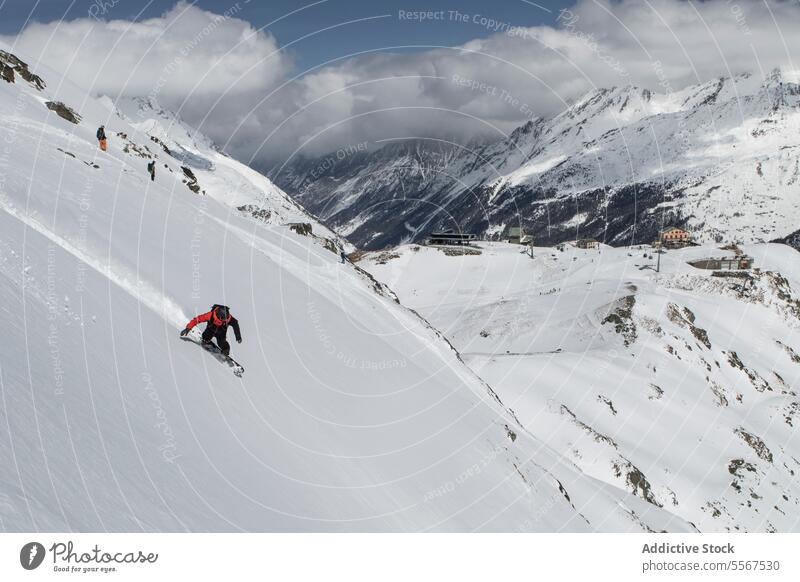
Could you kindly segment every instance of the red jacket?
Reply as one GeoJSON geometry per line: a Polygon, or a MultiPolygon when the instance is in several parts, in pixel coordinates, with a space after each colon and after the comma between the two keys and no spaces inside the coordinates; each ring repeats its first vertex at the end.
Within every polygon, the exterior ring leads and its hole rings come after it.
{"type": "Polygon", "coordinates": [[[225,331],[227,330],[227,326],[229,325],[233,328],[236,340],[241,342],[241,335],[238,320],[229,314],[228,318],[224,321],[219,319],[216,314],[216,310],[212,308],[212,310],[206,313],[199,315],[194,318],[187,324],[186,329],[190,330],[199,323],[208,322],[208,326],[216,328],[220,328],[225,331]]]}

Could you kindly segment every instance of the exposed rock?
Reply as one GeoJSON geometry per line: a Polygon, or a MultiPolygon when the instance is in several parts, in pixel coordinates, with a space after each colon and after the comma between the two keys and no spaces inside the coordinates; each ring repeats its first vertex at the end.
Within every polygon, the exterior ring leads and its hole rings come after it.
{"type": "Polygon", "coordinates": [[[695,326],[691,326],[690,329],[691,332],[698,341],[707,348],[709,349],[711,348],[711,344],[707,334],[706,330],[695,326]]]}
{"type": "Polygon", "coordinates": [[[162,148],[164,152],[171,156],[172,156],[172,152],[171,151],[160,139],[156,137],[151,135],[150,137],[151,141],[158,144],[162,148]]]}
{"type": "Polygon", "coordinates": [[[686,291],[706,293],[710,295],[724,295],[750,303],[763,305],[773,308],[783,316],[789,317],[800,324],[800,300],[794,297],[791,287],[787,279],[779,273],[755,269],[751,272],[720,272],[719,276],[707,277],[685,274],[664,277],[658,282],[664,287],[681,289],[686,291]]]}
{"type": "Polygon", "coordinates": [[[48,109],[55,112],[57,114],[62,118],[74,124],[79,124],[81,120],[81,116],[68,106],[60,102],[47,101],[45,104],[48,109]]]}
{"type": "Polygon", "coordinates": [[[644,316],[645,317],[641,317],[639,321],[642,327],[649,332],[657,337],[663,337],[664,333],[662,328],[658,321],[652,318],[644,316]]]}
{"type": "Polygon", "coordinates": [[[570,416],[574,424],[578,426],[593,437],[596,442],[603,442],[610,445],[616,449],[617,445],[612,438],[598,432],[590,426],[579,420],[576,416],[566,405],[562,404],[560,408],[561,413],[570,416]]]}
{"type": "Polygon", "coordinates": [[[624,475],[626,482],[631,489],[631,492],[652,504],[659,507],[663,507],[663,504],[658,501],[653,493],[651,485],[644,474],[627,459],[623,459],[622,463],[617,462],[611,463],[616,476],[620,477],[624,475]]]}
{"type": "Polygon", "coordinates": [[[376,264],[382,265],[386,264],[391,260],[399,258],[400,256],[397,252],[391,251],[383,251],[375,255],[372,259],[376,264]]]}
{"type": "Polygon", "coordinates": [[[800,413],[800,405],[797,401],[793,401],[786,406],[784,410],[784,419],[785,423],[791,427],[794,427],[793,421],[796,416],[800,413]]]}
{"type": "Polygon", "coordinates": [[[658,400],[662,398],[664,392],[663,389],[656,385],[651,383],[649,386],[652,392],[648,397],[649,400],[658,400]]]}
{"type": "Polygon", "coordinates": [[[778,345],[780,345],[789,356],[794,363],[800,363],[800,356],[789,346],[785,344],[779,340],[775,340],[778,345]]]}
{"type": "Polygon", "coordinates": [[[729,462],[728,469],[729,473],[735,477],[731,483],[731,487],[740,493],[743,491],[743,485],[746,478],[746,472],[756,474],[758,469],[751,463],[747,462],[742,459],[734,459],[729,462]]]}
{"type": "Polygon", "coordinates": [[[772,463],[773,461],[773,456],[771,452],[764,442],[758,437],[750,433],[740,426],[734,432],[748,444],[762,460],[772,463]]]}
{"type": "Polygon", "coordinates": [[[732,459],[729,464],[728,469],[731,474],[740,476],[740,471],[743,469],[751,472],[755,472],[756,470],[755,466],[750,463],[745,461],[742,459],[732,459]]]}
{"type": "Polygon", "coordinates": [[[796,318],[800,319],[800,300],[794,298],[790,285],[787,279],[780,273],[769,271],[762,273],[767,281],[769,286],[780,300],[784,301],[796,318]]]}
{"type": "Polygon", "coordinates": [[[710,511],[713,518],[718,518],[723,514],[720,510],[720,502],[707,502],[703,509],[705,511],[710,511]]]}
{"type": "Polygon", "coordinates": [[[785,244],[795,249],[796,250],[800,251],[800,230],[797,230],[783,237],[777,238],[770,242],[785,244]]]}
{"type": "Polygon", "coordinates": [[[1,62],[0,63],[0,78],[10,83],[14,83],[15,76],[14,73],[14,69],[8,66],[1,62]]]}
{"type": "Polygon", "coordinates": [[[632,317],[632,313],[635,302],[635,295],[629,295],[616,301],[613,309],[602,321],[603,324],[609,323],[614,325],[614,329],[618,334],[622,335],[625,346],[632,344],[637,339],[637,329],[632,317]]]}
{"type": "Polygon", "coordinates": [[[30,84],[35,88],[40,91],[46,86],[45,82],[37,75],[33,74],[29,69],[27,64],[14,55],[0,49],[0,78],[10,83],[15,83],[15,73],[30,84]]]}
{"type": "Polygon", "coordinates": [[[744,254],[741,248],[735,243],[730,243],[720,247],[720,250],[729,251],[734,252],[735,255],[740,256],[744,254]]]}
{"type": "Polygon", "coordinates": [[[340,250],[337,244],[334,240],[327,238],[323,238],[323,247],[327,250],[335,254],[338,254],[340,250]]]}
{"type": "MultiPolygon", "coordinates": [[[[58,146],[56,149],[61,152],[65,154],[65,155],[74,159],[78,159],[74,153],[64,150],[58,146]]],[[[98,164],[84,160],[80,160],[86,165],[95,169],[99,169],[100,167],[98,164]]]]}
{"type": "Polygon", "coordinates": [[[753,277],[749,273],[741,271],[713,271],[711,274],[712,277],[721,278],[727,278],[738,279],[743,280],[749,282],[753,280],[753,277]]]}
{"type": "Polygon", "coordinates": [[[250,204],[239,206],[236,209],[258,220],[268,223],[272,215],[272,213],[269,209],[250,204]]]}
{"type": "Polygon", "coordinates": [[[183,172],[187,179],[183,180],[183,181],[192,192],[196,193],[200,193],[200,187],[198,183],[195,175],[190,168],[183,166],[181,168],[183,172]]]}
{"type": "Polygon", "coordinates": [[[689,330],[696,339],[709,350],[711,348],[711,344],[707,334],[706,330],[695,325],[696,317],[694,313],[687,307],[680,308],[674,303],[667,304],[667,310],[666,314],[669,320],[681,327],[689,330]]]}
{"type": "Polygon", "coordinates": [[[764,392],[766,390],[772,391],[772,389],[768,382],[761,377],[758,373],[745,366],[735,351],[728,352],[728,362],[731,366],[744,372],[755,389],[760,392],[764,392]]]}
{"type": "Polygon", "coordinates": [[[719,406],[727,406],[728,402],[724,389],[716,382],[707,377],[706,378],[711,389],[711,390],[717,398],[719,406]]]}
{"type": "Polygon", "coordinates": [[[123,147],[123,153],[133,153],[138,156],[147,159],[151,159],[154,157],[146,145],[140,146],[134,142],[128,139],[127,133],[119,132],[116,135],[122,139],[125,144],[123,147]]]}
{"type": "Polygon", "coordinates": [[[610,399],[605,396],[601,395],[600,394],[597,398],[598,401],[602,402],[607,405],[612,414],[616,416],[618,412],[617,411],[614,406],[612,401],[610,399]]]}
{"type": "Polygon", "coordinates": [[[507,436],[511,441],[512,443],[516,441],[517,435],[506,423],[505,428],[507,436]]]}
{"type": "Polygon", "coordinates": [[[61,148],[59,147],[55,148],[59,151],[60,151],[66,155],[73,158],[76,158],[75,154],[71,152],[64,150],[61,148]]]}
{"type": "Polygon", "coordinates": [[[306,236],[310,236],[312,233],[312,225],[309,223],[293,223],[288,225],[291,230],[301,235],[306,236]]]}

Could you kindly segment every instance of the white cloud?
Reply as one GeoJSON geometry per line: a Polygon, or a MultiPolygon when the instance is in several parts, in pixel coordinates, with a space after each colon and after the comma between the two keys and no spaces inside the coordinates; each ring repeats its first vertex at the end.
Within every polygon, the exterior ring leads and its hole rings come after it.
{"type": "Polygon", "coordinates": [[[267,33],[255,31],[246,21],[235,18],[235,6],[230,14],[218,15],[181,2],[162,16],[138,22],[115,20],[104,22],[88,18],[44,24],[33,23],[15,38],[5,40],[56,69],[62,71],[75,82],[92,91],[114,95],[143,95],[155,89],[162,95],[170,98],[186,96],[190,94],[215,95],[264,89],[286,73],[287,64],[274,39],[267,33]]]}
{"type": "Polygon", "coordinates": [[[124,21],[96,22],[90,19],[30,26],[10,41],[92,90],[111,95],[155,95],[164,106],[181,110],[181,115],[240,158],[271,159],[300,148],[306,153],[321,153],[351,143],[402,136],[423,135],[460,139],[473,133],[506,132],[534,115],[551,115],[591,88],[630,83],[663,91],[746,70],[759,74],[777,66],[795,70],[794,56],[800,48],[800,12],[795,1],[718,0],[687,2],[676,0],[583,0],[560,16],[559,25],[502,31],[455,48],[399,54],[374,53],[314,71],[280,88],[292,66],[269,33],[259,32],[233,14],[224,19],[181,2],[162,17],[136,23],[124,21]]]}

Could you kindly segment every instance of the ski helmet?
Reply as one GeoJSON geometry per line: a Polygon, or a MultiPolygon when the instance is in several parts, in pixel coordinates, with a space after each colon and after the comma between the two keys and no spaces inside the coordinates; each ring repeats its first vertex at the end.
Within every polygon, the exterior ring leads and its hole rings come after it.
{"type": "Polygon", "coordinates": [[[223,322],[227,321],[229,317],[229,311],[228,307],[224,306],[218,306],[216,310],[216,315],[219,320],[223,322]]]}

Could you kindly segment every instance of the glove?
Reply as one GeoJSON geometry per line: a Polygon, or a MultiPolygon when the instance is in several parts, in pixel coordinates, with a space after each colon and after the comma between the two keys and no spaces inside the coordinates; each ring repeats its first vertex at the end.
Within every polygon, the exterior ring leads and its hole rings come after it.
{"type": "Polygon", "coordinates": [[[242,339],[241,338],[237,338],[236,340],[238,344],[242,343],[242,339]]]}
{"type": "Polygon", "coordinates": [[[180,336],[182,337],[186,336],[189,332],[190,331],[187,327],[180,332],[180,336]]]}

